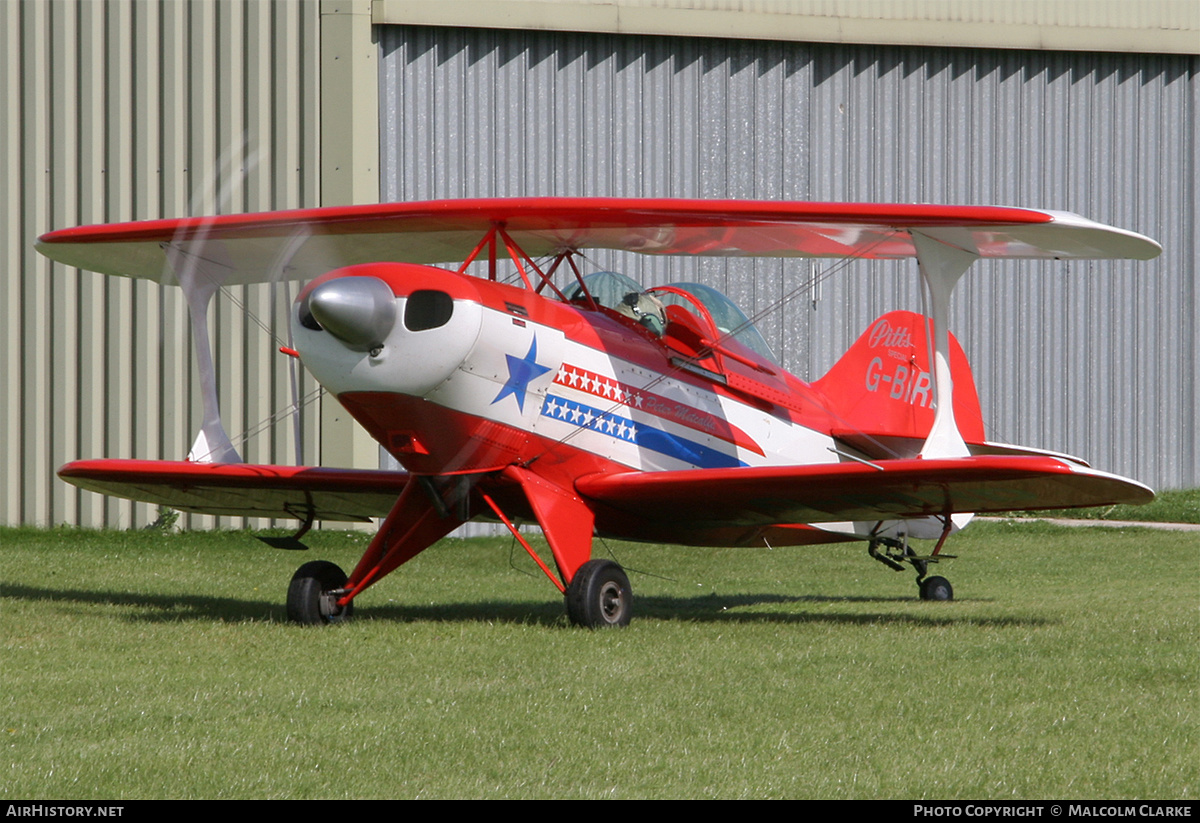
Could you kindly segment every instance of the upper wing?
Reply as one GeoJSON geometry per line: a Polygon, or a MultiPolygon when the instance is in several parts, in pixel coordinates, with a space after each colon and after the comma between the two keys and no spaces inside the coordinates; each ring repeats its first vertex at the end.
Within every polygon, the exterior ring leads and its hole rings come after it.
{"type": "Polygon", "coordinates": [[[234,516],[289,517],[303,519],[364,521],[388,514],[409,476],[402,472],[237,464],[104,459],[77,461],[63,466],[58,473],[62,479],[86,490],[166,506],[186,512],[234,516]]]}
{"type": "Polygon", "coordinates": [[[990,512],[1150,502],[1153,491],[1137,482],[1053,458],[1036,456],[979,456],[962,458],[888,460],[870,464],[852,463],[594,475],[582,477],[575,482],[578,492],[593,501],[658,522],[700,527],[706,524],[765,524],[890,520],[968,512],[990,512]]]}
{"type": "Polygon", "coordinates": [[[653,254],[776,257],[916,257],[911,231],[985,257],[1153,259],[1162,249],[1151,239],[1069,213],[1005,207],[603,198],[513,198],[399,203],[109,224],[52,231],[38,239],[37,249],[56,261],[97,272],[176,283],[166,250],[203,259],[207,267],[223,269],[225,285],[287,279],[310,279],[340,266],[377,261],[432,263],[464,261],[491,227],[499,225],[532,257],[570,249],[604,248],[653,254]]]}

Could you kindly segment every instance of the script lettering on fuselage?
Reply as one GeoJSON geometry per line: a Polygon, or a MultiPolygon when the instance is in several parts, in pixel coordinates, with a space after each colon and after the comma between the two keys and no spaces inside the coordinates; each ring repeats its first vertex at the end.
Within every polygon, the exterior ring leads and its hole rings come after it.
{"type": "Polygon", "coordinates": [[[869,348],[886,347],[888,359],[898,361],[893,368],[880,356],[873,357],[867,366],[865,381],[867,391],[878,392],[884,385],[890,398],[925,408],[932,407],[932,380],[930,372],[916,368],[915,356],[896,349],[912,349],[914,345],[910,329],[906,326],[892,327],[886,318],[882,318],[872,327],[868,341],[869,348]]]}

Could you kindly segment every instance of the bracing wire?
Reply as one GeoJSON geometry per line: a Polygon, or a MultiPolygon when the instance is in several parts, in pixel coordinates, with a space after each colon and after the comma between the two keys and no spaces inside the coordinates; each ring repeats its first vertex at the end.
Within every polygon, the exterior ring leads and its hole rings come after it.
{"type": "MultiPolygon", "coordinates": [[[[235,447],[243,445],[251,439],[268,430],[285,418],[299,413],[300,409],[311,404],[321,397],[326,391],[323,386],[319,386],[296,402],[288,404],[239,434],[235,437],[231,437],[231,442],[235,447]]],[[[196,459],[202,463],[212,452],[200,455],[196,459]]]]}

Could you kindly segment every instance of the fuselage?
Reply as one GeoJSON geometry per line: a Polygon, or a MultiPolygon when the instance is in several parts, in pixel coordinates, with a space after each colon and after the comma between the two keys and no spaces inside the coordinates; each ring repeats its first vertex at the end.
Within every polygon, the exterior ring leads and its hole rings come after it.
{"type": "MultiPolygon", "coordinates": [[[[529,290],[430,267],[407,264],[368,264],[340,270],[309,285],[298,299],[293,339],[305,365],[409,472],[436,475],[493,471],[517,461],[572,462],[571,453],[596,466],[645,471],[836,462],[830,417],[822,397],[809,386],[735,340],[722,340],[716,350],[698,358],[685,334],[658,335],[614,311],[548,299],[529,290]],[[360,309],[354,319],[383,315],[378,339],[351,343],[324,329],[337,323],[305,321],[305,314],[322,313],[310,305],[322,289],[360,294],[374,281],[387,285],[395,307],[360,309]]],[[[720,335],[692,310],[689,314],[698,331],[720,335]]]]}
{"type": "MultiPolygon", "coordinates": [[[[298,297],[293,319],[295,345],[306,367],[408,472],[432,477],[485,475],[518,464],[562,488],[574,490],[576,479],[596,472],[652,471],[838,463],[852,447],[835,433],[844,422],[821,390],[797,378],[717,326],[704,304],[674,286],[658,292],[677,304],[665,307],[666,326],[655,330],[616,310],[585,301],[549,298],[527,289],[422,265],[375,262],[334,271],[310,283],[298,297]]],[[[881,524],[839,522],[813,528],[791,523],[773,539],[800,543],[867,535],[881,524]]],[[[736,533],[696,536],[696,542],[722,544],[743,539],[736,533]]],[[[633,536],[653,536],[653,524],[642,522],[633,536]]]]}

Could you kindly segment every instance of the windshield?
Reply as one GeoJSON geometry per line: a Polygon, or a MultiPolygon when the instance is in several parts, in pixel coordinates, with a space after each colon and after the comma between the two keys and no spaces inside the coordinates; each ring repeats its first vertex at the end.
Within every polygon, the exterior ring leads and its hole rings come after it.
{"type": "MultiPolygon", "coordinates": [[[[636,281],[626,275],[610,271],[598,271],[584,276],[583,281],[592,297],[601,305],[616,310],[627,293],[640,293],[644,290],[636,281]]],[[[573,302],[584,297],[583,287],[576,282],[573,287],[567,291],[566,296],[568,300],[573,302]]]]}
{"type": "MultiPolygon", "coordinates": [[[[720,335],[730,337],[771,362],[778,362],[762,335],[754,325],[733,301],[715,288],[697,283],[682,282],[669,284],[671,288],[679,289],[687,292],[697,299],[708,311],[720,335]]],[[[685,298],[666,292],[660,292],[655,295],[667,305],[674,304],[692,310],[685,298]]]]}

